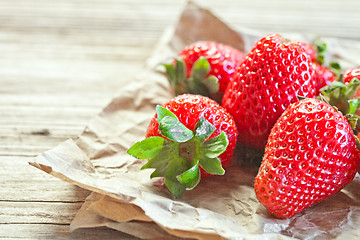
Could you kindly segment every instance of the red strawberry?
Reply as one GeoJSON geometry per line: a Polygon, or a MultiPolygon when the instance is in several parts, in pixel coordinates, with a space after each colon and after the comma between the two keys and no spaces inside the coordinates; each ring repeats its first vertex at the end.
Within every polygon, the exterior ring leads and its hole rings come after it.
{"type": "Polygon", "coordinates": [[[268,35],[257,42],[254,47],[247,55],[239,69],[237,78],[232,81],[225,92],[222,103],[223,107],[233,116],[238,128],[238,144],[263,149],[265,146],[267,138],[273,125],[284,110],[292,103],[298,101],[297,96],[315,97],[315,84],[313,80],[313,70],[311,60],[302,43],[290,41],[277,34],[275,35],[268,35]]]}
{"type": "MultiPolygon", "coordinates": [[[[348,85],[354,78],[358,78],[356,79],[360,80],[360,67],[357,67],[343,71],[343,80],[344,84],[348,85]]],[[[355,97],[359,97],[360,95],[360,90],[356,90],[358,91],[352,96],[355,97]]]]}
{"type": "Polygon", "coordinates": [[[209,96],[214,99],[220,101],[227,86],[234,78],[236,68],[240,65],[244,58],[244,54],[240,51],[230,46],[210,41],[198,41],[187,46],[179,53],[175,65],[171,64],[170,65],[164,64],[166,68],[169,81],[176,95],[187,93],[209,96]]]}
{"type": "Polygon", "coordinates": [[[290,105],[277,121],[270,133],[262,163],[256,177],[254,186],[257,198],[275,218],[288,218],[317,203],[337,193],[353,179],[359,165],[359,157],[354,134],[348,121],[342,114],[326,103],[316,99],[305,99],[290,105]]]}
{"type": "MultiPolygon", "coordinates": [[[[358,132],[356,136],[359,140],[360,138],[360,132],[359,133],[358,132]]],[[[360,163],[359,166],[357,170],[357,171],[360,175],[360,163]]],[[[360,152],[359,154],[359,159],[360,157],[360,152]]]]}
{"type": "Polygon", "coordinates": [[[180,197],[185,191],[193,189],[199,182],[201,177],[206,177],[215,174],[220,175],[224,174],[224,167],[228,164],[232,157],[236,145],[237,133],[235,124],[231,116],[218,104],[215,101],[203,96],[198,95],[184,94],[176,97],[161,107],[157,105],[157,112],[150,122],[146,135],[146,139],[137,143],[127,151],[128,153],[139,159],[151,159],[141,168],[156,168],[151,177],[165,177],[165,184],[170,192],[176,197],[180,197]]]}

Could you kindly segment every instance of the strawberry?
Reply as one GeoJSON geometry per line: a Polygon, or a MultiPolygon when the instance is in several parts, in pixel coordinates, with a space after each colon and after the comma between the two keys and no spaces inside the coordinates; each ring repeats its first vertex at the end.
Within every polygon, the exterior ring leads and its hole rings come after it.
{"type": "Polygon", "coordinates": [[[255,180],[254,188],[258,199],[275,218],[288,218],[317,203],[337,193],[353,179],[359,165],[359,157],[354,134],[348,120],[343,115],[328,104],[317,99],[304,99],[289,106],[277,121],[270,133],[262,162],[255,180]]]}
{"type": "Polygon", "coordinates": [[[218,101],[221,101],[222,96],[227,86],[234,78],[236,68],[240,65],[243,60],[245,55],[240,51],[228,45],[223,44],[211,41],[198,41],[186,46],[179,54],[174,64],[164,64],[170,84],[176,95],[187,93],[194,94],[198,94],[211,97],[218,101]]]}
{"type": "Polygon", "coordinates": [[[223,98],[222,105],[233,116],[238,128],[238,144],[260,149],[264,149],[267,138],[273,125],[284,110],[292,103],[298,101],[297,96],[299,95],[309,97],[315,97],[315,84],[312,78],[313,74],[312,62],[302,43],[288,40],[277,34],[273,34],[265,37],[258,41],[252,50],[248,53],[238,71],[237,77],[231,82],[226,90],[223,98]]]}
{"type": "Polygon", "coordinates": [[[224,169],[231,159],[236,145],[237,133],[235,124],[231,116],[218,104],[214,100],[198,95],[184,94],[176,97],[162,106],[157,106],[155,115],[150,122],[146,134],[146,139],[133,145],[128,151],[129,154],[140,159],[150,159],[141,169],[152,168],[156,170],[151,174],[151,178],[156,177],[164,177],[166,187],[173,196],[177,197],[181,197],[185,190],[192,190],[199,182],[201,177],[207,177],[213,175],[222,175],[225,173],[224,169]]]}
{"type": "MultiPolygon", "coordinates": [[[[348,69],[344,71],[343,72],[343,80],[344,84],[348,85],[351,81],[355,78],[359,80],[360,80],[360,67],[356,67],[354,68],[348,69]]],[[[352,96],[355,97],[359,97],[360,95],[360,90],[359,90],[352,96]]]]}
{"type": "MultiPolygon", "coordinates": [[[[360,138],[360,132],[358,132],[356,136],[359,140],[360,138]]],[[[359,166],[357,170],[357,171],[360,175],[360,163],[359,166]]],[[[359,154],[359,159],[360,157],[360,152],[359,154]]]]}

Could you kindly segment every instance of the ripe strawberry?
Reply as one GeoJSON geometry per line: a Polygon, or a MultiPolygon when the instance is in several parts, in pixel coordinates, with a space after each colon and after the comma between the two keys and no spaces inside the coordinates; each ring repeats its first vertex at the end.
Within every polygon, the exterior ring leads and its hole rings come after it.
{"type": "Polygon", "coordinates": [[[206,97],[198,95],[184,94],[176,97],[161,107],[157,106],[157,112],[150,122],[146,135],[146,139],[133,145],[128,151],[129,154],[140,159],[150,159],[142,168],[156,168],[150,177],[165,177],[165,184],[172,195],[179,197],[183,194],[185,190],[191,190],[200,182],[200,177],[207,177],[215,174],[220,175],[224,174],[224,167],[228,164],[232,157],[236,145],[237,133],[235,124],[231,116],[218,104],[214,101],[206,97]]]}
{"type": "Polygon", "coordinates": [[[238,144],[263,149],[265,146],[267,138],[273,125],[284,110],[292,103],[298,101],[297,96],[315,97],[315,84],[313,80],[313,71],[311,60],[302,43],[290,41],[277,34],[266,36],[257,42],[254,47],[247,55],[239,69],[238,74],[236,79],[230,83],[224,94],[222,105],[233,116],[238,128],[238,144]]]}
{"type": "Polygon", "coordinates": [[[178,54],[178,58],[174,64],[164,64],[170,84],[176,95],[187,93],[205,95],[203,96],[208,96],[218,101],[221,101],[222,96],[227,86],[233,79],[237,68],[243,60],[245,55],[240,51],[230,46],[211,41],[198,41],[187,46],[178,54]]]}
{"type": "Polygon", "coordinates": [[[337,193],[353,179],[359,165],[359,158],[354,134],[348,120],[339,112],[325,102],[315,99],[305,99],[290,105],[281,116],[272,129],[267,143],[263,160],[256,177],[254,186],[257,198],[275,218],[288,218],[317,203],[337,193]]]}
{"type": "MultiPolygon", "coordinates": [[[[360,67],[357,67],[343,71],[343,80],[344,84],[348,85],[354,78],[358,79],[360,82],[360,67]]],[[[359,97],[360,95],[360,90],[357,90],[353,96],[353,98],[355,97],[359,97]]]]}
{"type": "MultiPolygon", "coordinates": [[[[360,132],[358,132],[356,136],[359,140],[360,138],[360,132]]],[[[360,175],[360,163],[359,166],[357,170],[357,171],[360,175]]],[[[360,152],[359,154],[359,159],[360,157],[360,152]]]]}

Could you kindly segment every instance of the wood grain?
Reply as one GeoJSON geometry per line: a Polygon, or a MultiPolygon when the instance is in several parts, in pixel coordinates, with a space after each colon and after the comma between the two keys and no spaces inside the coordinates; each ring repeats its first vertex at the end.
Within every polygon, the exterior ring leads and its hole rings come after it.
{"type": "Polygon", "coordinates": [[[107,228],[98,228],[80,229],[73,232],[69,232],[67,224],[63,225],[59,224],[43,224],[45,223],[37,224],[38,223],[31,224],[28,223],[24,224],[0,224],[0,239],[38,239],[55,240],[59,239],[76,240],[80,239],[93,240],[103,239],[112,240],[131,240],[138,239],[123,233],[107,228]]]}
{"type": "MultiPolygon", "coordinates": [[[[155,45],[163,32],[167,27],[175,24],[187,1],[145,0],[68,0],[60,1],[38,0],[0,0],[0,165],[0,239],[137,239],[125,234],[105,228],[95,229],[83,229],[70,233],[68,229],[69,224],[89,192],[49,176],[26,164],[39,154],[54,147],[68,138],[74,138],[80,134],[86,125],[112,98],[120,94],[123,86],[134,80],[136,73],[140,71],[145,61],[151,54],[155,45]]],[[[233,27],[248,27],[265,33],[276,32],[303,32],[335,37],[348,38],[360,40],[360,20],[359,16],[360,2],[353,0],[306,1],[264,0],[242,1],[219,0],[211,1],[199,0],[198,3],[208,8],[233,27]]]]}

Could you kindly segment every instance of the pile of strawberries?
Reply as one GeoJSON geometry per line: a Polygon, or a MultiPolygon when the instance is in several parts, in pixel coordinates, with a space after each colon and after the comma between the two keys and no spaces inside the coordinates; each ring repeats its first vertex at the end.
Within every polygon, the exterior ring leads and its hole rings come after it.
{"type": "Polygon", "coordinates": [[[259,40],[247,54],[224,44],[206,41],[196,42],[184,48],[171,64],[164,64],[171,88],[176,97],[162,106],[157,106],[155,115],[149,125],[146,135],[146,139],[133,145],[127,152],[138,159],[149,159],[143,167],[155,169],[150,177],[163,177],[166,187],[173,196],[180,197],[187,190],[193,189],[199,182],[201,178],[225,173],[224,169],[231,159],[236,146],[245,146],[264,153],[261,165],[254,181],[254,188],[257,198],[275,218],[288,218],[317,203],[335,194],[352,181],[359,167],[360,162],[358,133],[360,128],[357,112],[359,102],[360,68],[341,70],[338,64],[326,64],[324,54],[327,46],[322,43],[314,47],[308,43],[289,40],[278,34],[270,34],[259,40]]]}

